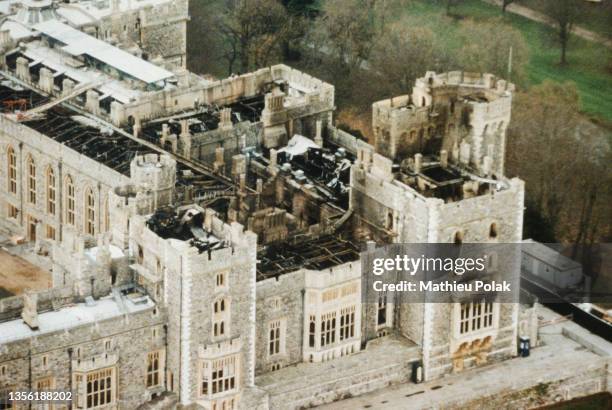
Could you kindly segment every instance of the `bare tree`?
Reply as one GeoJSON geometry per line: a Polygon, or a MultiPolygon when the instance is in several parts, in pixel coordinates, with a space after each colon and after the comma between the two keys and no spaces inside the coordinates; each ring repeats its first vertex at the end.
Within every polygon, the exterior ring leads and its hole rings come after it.
{"type": "Polygon", "coordinates": [[[459,36],[463,45],[458,54],[458,59],[462,69],[477,72],[489,72],[518,83],[522,82],[525,78],[525,68],[529,60],[529,52],[527,44],[520,31],[503,22],[501,18],[497,21],[487,22],[478,22],[469,20],[461,25],[459,36]],[[512,57],[512,69],[511,78],[509,78],[509,61],[512,57]]]}
{"type": "Polygon", "coordinates": [[[581,4],[575,0],[546,0],[545,4],[547,14],[558,24],[558,38],[561,48],[561,53],[560,64],[563,65],[567,64],[567,59],[566,57],[568,45],[573,28],[579,16],[581,4]]]}
{"type": "Polygon", "coordinates": [[[228,62],[229,70],[232,74],[237,63],[241,72],[245,72],[269,64],[272,58],[280,53],[280,46],[284,40],[290,33],[292,29],[292,20],[281,3],[277,0],[227,0],[225,11],[217,20],[218,31],[222,36],[226,47],[224,55],[228,62]]]}
{"type": "Polygon", "coordinates": [[[518,175],[526,181],[527,204],[530,212],[538,214],[553,231],[556,240],[574,244],[576,253],[586,258],[590,257],[593,244],[610,233],[611,192],[612,178],[607,167],[612,159],[609,141],[604,131],[580,117],[578,92],[574,84],[562,84],[546,81],[541,85],[533,87],[528,92],[517,95],[513,109],[513,118],[509,128],[507,165],[509,175],[518,175]]]}
{"type": "Polygon", "coordinates": [[[370,69],[375,72],[378,78],[374,87],[379,91],[378,99],[408,92],[411,88],[415,80],[428,70],[443,71],[451,67],[449,53],[438,43],[434,34],[429,28],[400,25],[396,24],[388,28],[372,52],[370,60],[370,69]]]}

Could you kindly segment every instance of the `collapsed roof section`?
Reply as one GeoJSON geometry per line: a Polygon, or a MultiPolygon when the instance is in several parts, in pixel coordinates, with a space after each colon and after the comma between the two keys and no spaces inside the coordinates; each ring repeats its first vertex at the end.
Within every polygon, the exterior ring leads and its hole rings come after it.
{"type": "Polygon", "coordinates": [[[270,245],[258,252],[257,281],[275,277],[301,269],[321,270],[359,259],[359,250],[355,244],[338,236],[329,235],[297,243],[285,243],[270,245]]]}
{"type": "MultiPolygon", "coordinates": [[[[56,105],[46,110],[43,116],[28,120],[22,124],[42,134],[71,149],[92,159],[125,176],[130,176],[130,163],[136,155],[142,155],[156,152],[148,146],[136,140],[114,130],[110,126],[105,126],[102,121],[96,121],[79,113],[68,106],[56,105]]],[[[43,104],[49,99],[30,89],[16,85],[9,80],[0,76],[0,107],[6,115],[17,107],[24,109],[29,109],[43,104]]],[[[181,187],[189,186],[194,188],[211,189],[229,189],[227,184],[200,171],[198,167],[192,166],[184,162],[179,162],[177,169],[177,185],[181,187]]]]}

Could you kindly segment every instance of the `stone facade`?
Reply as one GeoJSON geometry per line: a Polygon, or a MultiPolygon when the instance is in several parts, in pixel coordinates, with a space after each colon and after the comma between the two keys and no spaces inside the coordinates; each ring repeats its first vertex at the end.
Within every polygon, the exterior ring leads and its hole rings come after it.
{"type": "MultiPolygon", "coordinates": [[[[140,2],[112,0],[106,6],[93,5],[85,20],[86,3],[61,4],[54,12],[87,33],[145,57],[175,66],[157,81],[123,75],[109,62],[98,69],[74,71],[60,62],[67,57],[61,48],[49,46],[46,36],[33,31],[21,39],[24,46],[3,56],[3,94],[28,97],[34,106],[0,115],[0,199],[2,231],[36,241],[35,252],[50,254],[54,289],[33,299],[10,298],[0,304],[0,325],[16,337],[0,340],[0,366],[5,366],[12,378],[0,379],[2,389],[34,386],[27,367],[32,356],[35,378],[53,374],[55,388],[75,388],[87,408],[87,395],[77,389],[85,378],[109,372],[112,383],[110,407],[134,408],[141,404],[155,406],[154,395],[163,393],[179,406],[198,406],[211,410],[242,408],[291,408],[320,404],[406,380],[421,368],[425,381],[516,355],[518,305],[482,304],[492,317],[489,327],[465,333],[458,327],[466,304],[405,304],[382,297],[377,304],[362,303],[361,261],[352,240],[378,243],[521,242],[524,193],[523,181],[504,177],[505,136],[514,86],[489,74],[429,73],[417,81],[411,94],[373,104],[374,147],[333,127],[334,86],[281,64],[213,82],[183,70],[187,1],[144,0],[140,2]],[[85,324],[48,327],[42,320],[89,310],[100,314],[85,324]],[[392,345],[402,356],[401,364],[384,359],[386,345],[392,345]],[[40,108],[46,98],[65,98],[62,104],[40,108]],[[42,53],[46,58],[32,68],[31,61],[42,53]],[[47,364],[38,363],[48,350],[47,364]],[[328,146],[343,147],[332,153],[328,146]]],[[[0,46],[12,50],[18,39],[6,28],[0,30],[0,46]]]]}

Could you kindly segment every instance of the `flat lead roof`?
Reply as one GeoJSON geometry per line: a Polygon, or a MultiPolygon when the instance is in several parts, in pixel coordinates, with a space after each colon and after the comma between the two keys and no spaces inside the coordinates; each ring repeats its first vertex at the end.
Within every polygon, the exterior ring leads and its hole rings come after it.
{"type": "Polygon", "coordinates": [[[74,56],[87,55],[132,77],[142,81],[148,84],[155,83],[173,77],[173,73],[132,55],[103,41],[97,39],[54,19],[37,24],[33,28],[37,31],[64,44],[63,51],[74,56]]]}

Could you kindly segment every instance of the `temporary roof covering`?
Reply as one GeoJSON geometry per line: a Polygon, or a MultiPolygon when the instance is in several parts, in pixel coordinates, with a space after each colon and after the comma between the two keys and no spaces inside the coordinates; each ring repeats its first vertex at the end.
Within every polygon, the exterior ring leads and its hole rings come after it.
{"type": "Polygon", "coordinates": [[[131,54],[82,32],[56,20],[51,20],[35,25],[34,29],[40,32],[46,36],[54,39],[65,45],[62,49],[65,52],[74,56],[87,55],[132,77],[148,84],[155,83],[173,77],[173,73],[141,59],[131,54]]]}

